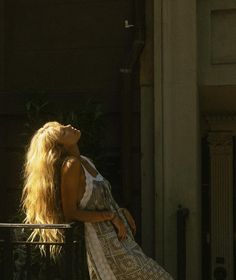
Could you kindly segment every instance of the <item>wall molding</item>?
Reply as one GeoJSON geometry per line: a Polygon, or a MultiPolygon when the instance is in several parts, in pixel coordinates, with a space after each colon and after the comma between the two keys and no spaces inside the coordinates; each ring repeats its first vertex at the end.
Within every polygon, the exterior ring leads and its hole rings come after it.
{"type": "Polygon", "coordinates": [[[225,131],[231,132],[232,135],[236,135],[236,111],[235,113],[233,112],[234,113],[216,114],[207,114],[203,115],[204,127],[203,131],[204,133],[208,133],[210,131],[225,131]]]}

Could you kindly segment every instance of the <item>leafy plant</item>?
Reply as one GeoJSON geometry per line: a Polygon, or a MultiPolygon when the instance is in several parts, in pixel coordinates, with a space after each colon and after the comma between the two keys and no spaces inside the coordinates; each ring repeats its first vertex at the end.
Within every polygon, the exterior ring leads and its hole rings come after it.
{"type": "Polygon", "coordinates": [[[29,142],[29,138],[33,135],[33,133],[47,122],[55,120],[63,124],[70,124],[80,129],[82,133],[82,136],[79,144],[83,154],[87,154],[96,160],[99,156],[99,154],[102,148],[102,141],[101,141],[103,133],[105,133],[105,120],[104,115],[103,108],[102,104],[98,102],[95,98],[91,98],[84,100],[80,100],[79,105],[73,110],[68,111],[64,111],[59,108],[55,106],[56,104],[49,101],[47,93],[42,92],[38,92],[37,94],[27,93],[22,94],[25,101],[25,110],[26,114],[25,131],[21,134],[24,138],[24,142],[29,142]]]}

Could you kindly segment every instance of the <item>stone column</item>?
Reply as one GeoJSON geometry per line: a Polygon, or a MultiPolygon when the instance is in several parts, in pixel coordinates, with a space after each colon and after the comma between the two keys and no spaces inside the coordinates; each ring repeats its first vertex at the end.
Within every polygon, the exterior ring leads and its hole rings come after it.
{"type": "Polygon", "coordinates": [[[187,221],[186,243],[187,264],[186,279],[191,280],[201,280],[201,199],[200,176],[200,140],[197,80],[197,13],[196,0],[154,0],[154,128],[154,150],[155,198],[155,215],[156,223],[155,232],[156,240],[155,245],[156,257],[175,278],[177,273],[177,252],[176,211],[179,203],[191,211],[187,221]]]}
{"type": "Polygon", "coordinates": [[[209,134],[208,138],[210,150],[210,160],[211,172],[210,176],[211,188],[211,242],[211,251],[212,279],[219,279],[213,275],[215,274],[220,273],[226,273],[227,277],[224,279],[233,280],[234,278],[234,267],[233,244],[233,139],[232,134],[224,132],[213,132],[209,134]]]}

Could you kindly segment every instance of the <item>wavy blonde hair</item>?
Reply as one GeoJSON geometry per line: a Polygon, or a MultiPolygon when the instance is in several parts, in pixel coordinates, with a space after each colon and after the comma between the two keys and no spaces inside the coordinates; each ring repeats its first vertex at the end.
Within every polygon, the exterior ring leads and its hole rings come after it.
{"type": "MultiPolygon", "coordinates": [[[[64,147],[57,142],[60,135],[61,124],[57,122],[48,122],[36,132],[32,138],[26,155],[24,167],[24,185],[22,195],[22,208],[26,216],[24,222],[34,224],[56,224],[64,222],[61,206],[59,206],[60,196],[60,188],[59,183],[60,179],[60,162],[61,164],[65,153],[64,147]]],[[[63,242],[64,238],[63,231],[58,229],[34,229],[29,238],[30,241],[34,241],[37,238],[41,242],[63,242]]],[[[50,256],[55,259],[60,252],[61,246],[55,245],[50,245],[50,256]]],[[[46,254],[45,245],[40,245],[41,254],[46,254]]]]}

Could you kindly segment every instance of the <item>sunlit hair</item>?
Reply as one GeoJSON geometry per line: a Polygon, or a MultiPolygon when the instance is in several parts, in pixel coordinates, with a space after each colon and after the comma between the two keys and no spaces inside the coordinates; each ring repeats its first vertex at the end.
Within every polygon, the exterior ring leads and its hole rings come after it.
{"type": "MultiPolygon", "coordinates": [[[[60,135],[61,124],[57,122],[48,122],[34,134],[31,141],[26,155],[24,167],[24,184],[22,196],[22,208],[26,216],[24,222],[34,224],[55,224],[64,222],[63,217],[62,210],[59,204],[60,199],[59,195],[60,191],[59,181],[60,175],[60,168],[58,168],[65,153],[64,147],[57,142],[60,135]]],[[[64,242],[64,236],[62,231],[57,229],[34,229],[29,238],[30,242],[36,240],[40,242],[64,242]]],[[[60,252],[61,246],[56,246],[50,245],[50,256],[55,259],[60,252]]],[[[40,249],[42,254],[46,254],[45,246],[41,244],[40,249]]]]}

